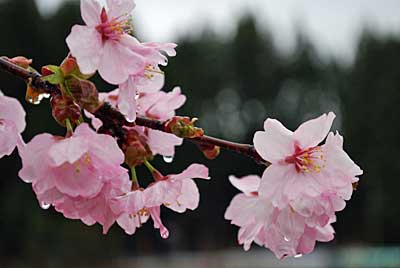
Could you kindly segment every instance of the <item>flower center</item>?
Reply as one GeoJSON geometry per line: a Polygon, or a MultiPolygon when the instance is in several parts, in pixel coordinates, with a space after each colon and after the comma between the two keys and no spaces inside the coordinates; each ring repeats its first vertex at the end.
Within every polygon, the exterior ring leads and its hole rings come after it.
{"type": "Polygon", "coordinates": [[[102,34],[103,41],[108,40],[113,40],[118,41],[123,34],[131,34],[133,30],[132,21],[132,16],[129,14],[125,14],[110,20],[107,15],[105,8],[103,8],[101,15],[101,22],[103,22],[95,27],[97,31],[102,34]]]}
{"type": "Polygon", "coordinates": [[[323,151],[320,146],[309,148],[303,150],[296,146],[295,152],[293,155],[286,158],[285,162],[289,164],[294,164],[297,172],[307,173],[311,172],[320,173],[321,169],[325,167],[326,160],[324,158],[323,151]]]}
{"type": "Polygon", "coordinates": [[[150,80],[154,79],[155,75],[164,75],[164,72],[158,69],[157,69],[152,65],[148,65],[143,69],[145,69],[144,76],[146,79],[150,80]]]}
{"type": "Polygon", "coordinates": [[[90,166],[92,161],[90,156],[87,152],[82,158],[75,163],[74,162],[75,172],[80,174],[82,166],[84,167],[88,167],[90,166]]]}

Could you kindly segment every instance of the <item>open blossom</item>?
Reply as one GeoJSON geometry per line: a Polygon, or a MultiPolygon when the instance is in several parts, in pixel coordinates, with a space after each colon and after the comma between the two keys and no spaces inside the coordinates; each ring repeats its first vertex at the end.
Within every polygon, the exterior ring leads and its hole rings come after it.
{"type": "Polygon", "coordinates": [[[169,236],[169,230],[163,225],[160,214],[160,208],[163,205],[177,212],[182,213],[189,209],[193,210],[198,207],[199,199],[199,192],[197,187],[193,180],[195,178],[209,179],[207,167],[197,164],[193,164],[180,174],[163,176],[157,172],[154,175],[157,181],[149,186],[145,189],[137,189],[119,197],[114,198],[112,206],[114,212],[121,215],[117,220],[118,224],[124,229],[127,234],[134,234],[136,230],[151,217],[154,224],[154,228],[159,229],[161,237],[166,238],[169,236]]]}
{"type": "Polygon", "coordinates": [[[272,201],[273,205],[282,209],[294,200],[304,197],[317,197],[327,193],[337,196],[345,200],[350,199],[353,191],[352,184],[358,180],[357,176],[362,175],[362,171],[350,158],[343,149],[343,138],[338,134],[328,134],[335,116],[332,112],[304,123],[294,132],[287,129],[278,121],[273,119],[267,119],[264,126],[265,130],[257,132],[254,137],[255,148],[262,158],[271,163],[262,176],[262,180],[259,191],[261,195],[272,201]],[[325,145],[319,145],[326,137],[327,139],[325,145]]]}
{"type": "Polygon", "coordinates": [[[136,189],[124,195],[116,197],[112,200],[111,206],[114,213],[120,215],[117,220],[118,225],[123,229],[127,234],[132,235],[136,232],[136,229],[141,227],[151,217],[153,221],[153,225],[155,229],[159,229],[161,237],[165,239],[169,237],[169,232],[162,222],[160,212],[160,206],[152,206],[146,202],[149,198],[150,193],[145,189],[136,189]]]}
{"type": "Polygon", "coordinates": [[[10,97],[4,96],[0,90],[0,158],[6,155],[10,155],[13,151],[18,143],[22,143],[22,139],[20,135],[24,130],[26,125],[25,120],[25,112],[21,104],[15,99],[10,97]]]}
{"type": "Polygon", "coordinates": [[[198,189],[193,179],[195,178],[210,179],[208,173],[208,168],[203,165],[197,164],[192,164],[185,170],[182,173],[164,176],[157,173],[152,173],[156,180],[157,181],[146,189],[146,203],[151,206],[158,206],[163,205],[177,212],[182,213],[188,209],[195,210],[198,206],[200,197],[198,189]]]}
{"type": "Polygon", "coordinates": [[[137,94],[156,92],[162,88],[164,84],[164,73],[160,70],[159,65],[167,65],[167,57],[161,53],[163,52],[170,56],[175,56],[176,54],[175,50],[176,44],[170,43],[161,44],[157,43],[146,43],[141,45],[145,48],[139,50],[138,52],[143,54],[145,61],[145,68],[138,70],[134,73],[131,73],[127,81],[119,85],[118,101],[117,105],[120,112],[126,116],[127,120],[133,122],[136,118],[136,113],[137,105],[136,100],[137,94]]]}
{"type": "MultiPolygon", "coordinates": [[[[254,242],[259,245],[268,248],[280,259],[289,256],[295,256],[299,254],[306,254],[313,251],[316,241],[327,242],[334,238],[334,232],[330,223],[334,222],[335,216],[332,210],[320,210],[315,214],[303,215],[299,213],[292,207],[288,205],[280,209],[274,207],[270,201],[264,197],[259,195],[258,190],[260,186],[261,179],[257,176],[252,175],[239,179],[232,176],[229,178],[232,184],[242,192],[234,197],[226,211],[225,218],[232,221],[231,223],[240,227],[238,234],[238,240],[239,244],[243,244],[245,250],[249,250],[252,243],[254,242]],[[326,212],[328,216],[328,221],[317,221],[314,219],[320,217],[326,212]]],[[[324,203],[322,198],[319,202],[324,203]]]]}
{"type": "Polygon", "coordinates": [[[26,183],[31,183],[34,191],[42,207],[52,205],[67,218],[80,219],[87,224],[98,222],[103,225],[104,234],[119,215],[115,215],[109,208],[109,202],[113,197],[124,194],[130,190],[130,181],[126,170],[120,166],[124,161],[124,156],[114,139],[110,136],[95,133],[87,124],[80,124],[70,138],[55,137],[49,134],[38,135],[19,151],[23,165],[19,175],[26,183]]]}
{"type": "Polygon", "coordinates": [[[147,48],[143,46],[134,38],[130,34],[132,30],[131,21],[131,13],[135,6],[134,0],[106,0],[107,6],[103,7],[98,0],[81,0],[81,14],[86,25],[75,25],[66,40],[68,46],[73,56],[76,58],[81,71],[85,74],[89,74],[93,73],[97,70],[103,79],[112,84],[119,84],[125,82],[132,73],[139,72],[144,69],[146,62],[141,52],[147,48]]]}

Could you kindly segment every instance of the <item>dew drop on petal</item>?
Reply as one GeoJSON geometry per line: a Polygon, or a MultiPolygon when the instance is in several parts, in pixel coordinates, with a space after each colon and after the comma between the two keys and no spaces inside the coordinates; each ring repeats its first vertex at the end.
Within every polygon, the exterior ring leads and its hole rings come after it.
{"type": "Polygon", "coordinates": [[[167,239],[169,236],[169,231],[164,227],[160,227],[160,234],[163,239],[167,239]]]}
{"type": "Polygon", "coordinates": [[[287,242],[291,241],[290,240],[289,238],[285,237],[284,236],[284,240],[287,242]]]}
{"type": "Polygon", "coordinates": [[[174,157],[172,156],[163,156],[163,160],[167,163],[172,163],[174,159],[174,157]]]}
{"type": "Polygon", "coordinates": [[[304,255],[302,254],[298,254],[293,257],[295,258],[300,258],[304,255]]]}
{"type": "Polygon", "coordinates": [[[40,202],[40,207],[45,210],[47,210],[50,206],[51,205],[44,202],[40,202]]]}

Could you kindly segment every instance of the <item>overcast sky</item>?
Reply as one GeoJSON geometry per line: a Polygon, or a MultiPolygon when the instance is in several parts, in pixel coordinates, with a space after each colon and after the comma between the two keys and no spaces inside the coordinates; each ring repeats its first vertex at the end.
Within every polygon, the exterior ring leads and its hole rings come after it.
{"type": "MultiPolygon", "coordinates": [[[[351,59],[354,51],[355,43],[361,30],[367,26],[384,34],[395,34],[400,36],[400,0],[201,0],[136,0],[137,5],[134,15],[135,21],[140,22],[135,27],[147,41],[175,41],[181,36],[188,34],[196,35],[206,26],[219,34],[229,36],[232,32],[240,15],[249,12],[255,14],[260,27],[271,30],[278,45],[286,49],[292,47],[295,36],[295,32],[299,29],[306,33],[315,44],[321,53],[327,55],[334,55],[346,60],[351,59]]],[[[64,0],[37,0],[40,9],[45,13],[52,12],[64,0]]]]}

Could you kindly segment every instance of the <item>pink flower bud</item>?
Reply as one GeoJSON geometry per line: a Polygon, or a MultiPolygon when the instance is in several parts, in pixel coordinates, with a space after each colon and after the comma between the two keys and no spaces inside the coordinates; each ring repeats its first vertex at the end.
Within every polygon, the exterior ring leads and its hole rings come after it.
{"type": "Polygon", "coordinates": [[[11,59],[9,59],[12,63],[16,64],[21,67],[25,69],[28,69],[29,67],[32,63],[32,59],[28,59],[23,56],[19,56],[15,57],[11,59]]]}

